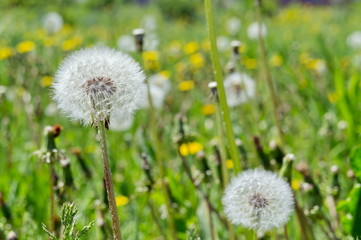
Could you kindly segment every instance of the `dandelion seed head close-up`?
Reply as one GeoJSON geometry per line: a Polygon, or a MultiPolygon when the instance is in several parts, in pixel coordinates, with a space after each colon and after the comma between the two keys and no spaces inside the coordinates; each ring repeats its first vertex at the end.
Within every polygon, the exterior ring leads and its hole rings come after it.
{"type": "Polygon", "coordinates": [[[224,84],[227,97],[227,102],[230,107],[233,107],[241,104],[245,102],[249,99],[254,97],[255,91],[255,83],[253,79],[248,75],[244,73],[242,73],[234,72],[225,77],[224,84]]]}
{"type": "Polygon", "coordinates": [[[63,19],[61,15],[59,13],[55,12],[50,12],[46,14],[43,19],[43,27],[45,31],[51,34],[54,33],[58,32],[63,26],[63,19]]]}
{"type": "Polygon", "coordinates": [[[110,120],[110,125],[116,119],[122,119],[125,121],[129,120],[142,101],[146,98],[146,90],[144,81],[145,77],[139,65],[129,56],[121,52],[105,47],[96,47],[81,50],[73,53],[64,60],[56,73],[53,85],[53,98],[57,103],[59,108],[72,119],[87,124],[94,122],[106,120],[110,120]]]}
{"type": "Polygon", "coordinates": [[[226,189],[222,200],[225,214],[233,224],[241,225],[244,227],[254,229],[261,233],[265,232],[273,228],[282,226],[287,222],[294,209],[294,201],[291,189],[288,183],[271,172],[259,169],[244,171],[240,174],[232,179],[231,182],[226,189]]]}

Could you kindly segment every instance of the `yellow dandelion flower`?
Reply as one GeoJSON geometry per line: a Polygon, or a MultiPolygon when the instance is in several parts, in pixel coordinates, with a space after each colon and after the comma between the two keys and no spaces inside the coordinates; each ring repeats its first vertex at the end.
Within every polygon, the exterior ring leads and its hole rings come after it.
{"type": "Polygon", "coordinates": [[[217,107],[213,104],[207,104],[203,106],[202,109],[202,114],[207,115],[205,116],[212,115],[214,112],[215,114],[216,108],[217,107]]]}
{"type": "Polygon", "coordinates": [[[283,63],[283,57],[281,55],[275,54],[273,55],[272,55],[269,61],[271,66],[278,67],[282,65],[283,63]]]}
{"type": "Polygon", "coordinates": [[[119,195],[121,196],[117,196],[116,199],[116,206],[118,207],[123,206],[129,203],[129,198],[126,196],[125,196],[119,195]]]}
{"type": "Polygon", "coordinates": [[[192,80],[185,80],[187,81],[183,81],[179,83],[178,88],[181,91],[188,91],[194,88],[195,84],[196,83],[192,80]]]}
{"type": "Polygon", "coordinates": [[[257,63],[256,59],[252,58],[247,58],[244,62],[245,67],[249,69],[255,69],[257,67],[257,63]]]}
{"type": "Polygon", "coordinates": [[[51,84],[53,80],[54,79],[50,76],[45,76],[41,78],[40,83],[41,81],[41,86],[46,87],[52,86],[51,85],[51,84]]]}
{"type": "Polygon", "coordinates": [[[328,98],[329,102],[333,104],[337,102],[339,98],[337,94],[338,93],[333,92],[328,94],[328,98]]]}
{"type": "Polygon", "coordinates": [[[293,190],[299,190],[300,188],[300,181],[299,180],[295,180],[293,179],[291,183],[291,186],[293,190]]]}
{"type": "Polygon", "coordinates": [[[74,37],[64,41],[62,44],[62,48],[64,51],[68,51],[72,50],[78,46],[81,45],[81,44],[83,41],[82,37],[78,36],[76,36],[74,37]]]}
{"type": "Polygon", "coordinates": [[[184,49],[183,49],[186,54],[192,54],[196,52],[199,48],[199,46],[197,42],[191,42],[187,43],[184,47],[184,49]]]}
{"type": "Polygon", "coordinates": [[[158,73],[166,78],[169,78],[170,76],[170,72],[166,70],[162,71],[158,73]]]}
{"type": "Polygon", "coordinates": [[[192,65],[196,68],[202,68],[204,65],[204,60],[203,56],[199,53],[195,53],[190,56],[190,61],[192,65]]]}
{"type": "Polygon", "coordinates": [[[203,149],[203,145],[201,143],[197,142],[191,142],[187,143],[183,143],[179,148],[179,151],[182,156],[184,156],[193,155],[197,153],[203,149]]]}
{"type": "Polygon", "coordinates": [[[239,49],[238,49],[240,53],[242,53],[246,52],[247,47],[243,42],[239,47],[239,49]]]}
{"type": "Polygon", "coordinates": [[[233,169],[234,165],[232,160],[226,160],[226,165],[227,169],[233,169]]]}
{"type": "Polygon", "coordinates": [[[0,60],[6,59],[10,57],[12,55],[12,51],[11,48],[7,47],[3,47],[1,48],[0,49],[0,60]]]}
{"type": "Polygon", "coordinates": [[[156,51],[146,51],[142,53],[143,59],[146,61],[155,61],[159,60],[159,53],[156,51]]]}
{"type": "Polygon", "coordinates": [[[35,43],[31,41],[26,41],[19,43],[16,47],[18,52],[20,53],[24,53],[29,52],[33,50],[34,50],[35,46],[35,43]]]}

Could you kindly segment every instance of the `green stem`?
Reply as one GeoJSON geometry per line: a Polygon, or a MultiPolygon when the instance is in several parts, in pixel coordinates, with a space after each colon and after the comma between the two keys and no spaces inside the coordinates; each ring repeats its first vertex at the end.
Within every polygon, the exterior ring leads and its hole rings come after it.
{"type": "Polygon", "coordinates": [[[54,225],[55,215],[55,203],[54,190],[54,186],[53,169],[53,164],[51,161],[49,164],[50,188],[50,218],[49,231],[52,233],[54,233],[55,229],[55,223],[54,225]]]}
{"type": "Polygon", "coordinates": [[[255,0],[256,5],[257,19],[259,27],[258,35],[259,39],[259,44],[261,56],[262,61],[265,74],[265,78],[271,95],[271,99],[273,107],[273,113],[279,139],[279,142],[282,147],[284,146],[284,135],[281,126],[281,122],[280,117],[278,113],[279,107],[278,101],[275,90],[274,84],[271,75],[266,56],[267,55],[266,50],[264,39],[262,35],[261,29],[262,25],[262,17],[260,7],[260,0],[255,0]]]}
{"type": "Polygon", "coordinates": [[[230,153],[232,160],[234,164],[234,169],[236,173],[240,172],[241,168],[240,161],[233,131],[232,126],[229,109],[227,103],[222,74],[218,53],[214,24],[212,9],[211,0],[204,0],[205,9],[207,22],[207,26],[209,38],[211,46],[211,55],[212,61],[215,77],[217,84],[217,89],[221,111],[223,123],[226,131],[226,135],[228,143],[230,149],[230,153]]]}
{"type": "Polygon", "coordinates": [[[98,132],[99,142],[101,149],[101,153],[103,162],[104,172],[104,176],[107,193],[110,211],[112,220],[112,224],[113,236],[115,240],[122,240],[121,233],[119,218],[117,210],[115,195],[113,185],[111,172],[110,167],[108,154],[106,141],[105,130],[105,124],[102,120],[98,125],[98,132]]]}

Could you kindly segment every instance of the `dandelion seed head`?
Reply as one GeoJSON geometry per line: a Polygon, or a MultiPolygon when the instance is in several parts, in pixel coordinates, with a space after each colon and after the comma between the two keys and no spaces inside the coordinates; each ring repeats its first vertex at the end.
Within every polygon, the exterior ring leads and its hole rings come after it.
{"type": "Polygon", "coordinates": [[[225,79],[224,84],[227,97],[227,102],[230,107],[236,106],[241,104],[245,102],[250,98],[254,98],[255,88],[255,83],[253,79],[251,77],[244,73],[232,72],[234,73],[229,74],[225,79]]]}
{"type": "Polygon", "coordinates": [[[352,48],[357,49],[361,48],[361,31],[356,31],[352,33],[347,37],[347,38],[346,42],[348,46],[352,48]]]}
{"type": "Polygon", "coordinates": [[[130,56],[106,47],[96,47],[81,50],[73,53],[63,61],[55,76],[53,87],[54,93],[53,99],[57,102],[58,108],[74,120],[80,121],[85,124],[101,121],[109,121],[110,125],[114,121],[124,120],[125,121],[131,118],[134,112],[146,96],[145,86],[144,81],[145,77],[139,65],[130,56]]]}
{"type": "Polygon", "coordinates": [[[248,35],[249,38],[253,40],[258,40],[259,36],[259,31],[260,33],[263,38],[264,37],[267,35],[267,29],[265,24],[263,23],[259,24],[258,22],[253,22],[255,23],[250,24],[247,31],[248,35]]]}
{"type": "Polygon", "coordinates": [[[287,222],[294,209],[294,203],[292,191],[288,183],[271,172],[259,169],[244,171],[233,179],[226,189],[222,200],[225,213],[232,223],[241,225],[244,227],[254,229],[261,233],[265,232],[273,228],[281,226],[287,222]]]}
{"type": "Polygon", "coordinates": [[[44,28],[46,32],[50,33],[50,34],[58,32],[63,26],[63,19],[60,14],[59,14],[55,12],[50,12],[46,14],[43,19],[43,28],[44,28]]]}

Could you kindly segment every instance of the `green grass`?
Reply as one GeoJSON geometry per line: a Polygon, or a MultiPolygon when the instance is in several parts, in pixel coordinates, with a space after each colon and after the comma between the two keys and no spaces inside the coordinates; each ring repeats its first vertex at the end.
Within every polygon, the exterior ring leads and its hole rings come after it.
{"type": "MultiPolygon", "coordinates": [[[[94,200],[103,201],[102,166],[95,129],[70,122],[63,114],[45,115],[45,109],[52,103],[50,87],[41,85],[42,76],[53,76],[62,59],[72,51],[99,43],[114,47],[119,37],[140,26],[144,16],[151,15],[157,20],[156,32],[159,38],[159,67],[155,69],[145,69],[147,75],[162,71],[169,71],[172,88],[162,109],[155,112],[157,128],[161,143],[172,199],[174,203],[177,229],[181,239],[187,239],[186,234],[193,229],[204,239],[210,239],[205,214],[205,205],[184,171],[175,140],[179,129],[179,113],[186,117],[185,128],[186,134],[202,144],[212,175],[208,181],[202,180],[201,188],[208,193],[215,207],[222,213],[221,199],[222,191],[213,146],[214,139],[218,136],[215,113],[209,116],[202,115],[202,107],[206,104],[215,104],[206,85],[214,79],[209,49],[206,45],[207,34],[204,10],[198,4],[193,22],[174,19],[165,19],[155,4],[145,7],[115,4],[111,6],[97,9],[74,3],[60,9],[54,5],[35,7],[16,6],[3,9],[0,19],[0,48],[7,47],[12,49],[14,55],[0,61],[0,85],[7,87],[3,94],[0,87],[0,189],[12,216],[11,222],[0,210],[0,240],[3,232],[16,231],[21,239],[46,239],[47,235],[41,228],[42,223],[49,225],[49,166],[40,161],[35,152],[45,147],[46,141],[43,130],[46,125],[60,124],[64,129],[56,140],[57,146],[70,158],[76,189],[66,189],[66,200],[75,203],[79,210],[79,228],[100,217],[94,200]],[[55,45],[48,47],[43,44],[50,37],[41,31],[41,18],[48,10],[56,10],[63,16],[67,27],[52,37],[55,45]],[[205,64],[200,68],[192,67],[189,54],[184,52],[184,46],[190,42],[198,43],[197,53],[201,54],[205,64]],[[78,146],[93,173],[93,179],[87,180],[71,150],[78,146]],[[35,42],[35,50],[22,54],[17,52],[16,45],[24,41],[35,42]],[[81,43],[69,51],[62,50],[63,42],[78,36],[81,43]],[[178,84],[184,80],[193,80],[196,86],[189,91],[183,92],[178,89],[178,84]],[[180,45],[178,54],[171,54],[171,46],[180,45]]],[[[282,114],[281,122],[285,135],[285,152],[296,154],[295,166],[302,162],[307,163],[323,198],[316,204],[321,204],[325,216],[308,218],[314,230],[315,239],[327,239],[321,228],[325,226],[324,219],[333,220],[325,201],[332,185],[332,175],[329,170],[332,165],[339,166],[340,195],[335,203],[341,202],[338,212],[343,224],[337,233],[339,238],[345,239],[347,235],[351,235],[353,222],[344,217],[349,213],[356,217],[356,213],[361,211],[354,206],[360,198],[356,187],[352,192],[352,201],[345,202],[357,180],[348,178],[346,174],[352,166],[359,177],[359,160],[350,165],[350,152],[359,145],[361,128],[360,121],[360,66],[352,65],[352,59],[361,54],[361,50],[353,50],[346,45],[346,39],[349,34],[359,29],[361,5],[356,3],[340,7],[310,7],[294,5],[278,9],[270,16],[263,17],[269,31],[265,39],[269,58],[278,54],[283,60],[280,66],[271,66],[271,73],[274,80],[282,114]],[[313,68],[316,61],[324,61],[326,68],[325,73],[318,73],[313,68]],[[346,121],[346,129],[338,128],[340,121],[346,121]]],[[[130,202],[118,208],[124,239],[160,239],[161,234],[152,216],[148,203],[149,196],[156,212],[156,216],[160,217],[164,202],[155,155],[156,151],[147,128],[148,113],[145,109],[137,111],[133,126],[125,132],[107,132],[108,143],[116,195],[128,196],[130,202]],[[142,160],[140,156],[143,152],[147,153],[155,186],[151,193],[146,192],[147,179],[142,168],[142,160]]],[[[215,8],[216,34],[239,40],[246,46],[242,53],[239,68],[254,78],[257,86],[255,98],[240,106],[230,109],[235,137],[242,140],[249,169],[262,166],[251,137],[258,135],[267,155],[269,151],[268,143],[278,137],[273,118],[270,97],[264,78],[257,42],[247,38],[247,26],[255,20],[254,10],[238,5],[231,9],[215,8]],[[226,30],[226,21],[231,17],[239,17],[243,23],[238,36],[230,37],[226,30]],[[256,68],[250,68],[246,59],[256,59],[256,68]]],[[[296,188],[295,193],[302,207],[312,206],[316,196],[296,188]]],[[[290,239],[301,239],[295,213],[288,225],[290,239]]],[[[212,215],[219,239],[228,239],[228,230],[220,222],[217,216],[212,215]]],[[[186,159],[192,170],[201,170],[201,161],[196,156],[190,155],[186,159]]],[[[100,228],[96,225],[89,231],[89,239],[103,239],[100,228]]],[[[231,58],[231,49],[219,52],[222,68],[231,58]]],[[[294,185],[305,182],[302,176],[294,167],[293,175],[294,185]]],[[[161,226],[168,235],[169,231],[166,219],[159,219],[161,226]]],[[[56,171],[62,181],[62,170],[59,164],[55,164],[56,171]]],[[[236,235],[243,235],[243,227],[235,227],[236,235]]],[[[281,229],[269,233],[273,238],[276,233],[283,235],[281,229]]],[[[109,213],[104,210],[106,221],[110,221],[109,213]]],[[[56,205],[56,214],[60,215],[60,206],[56,205]]],[[[134,58],[139,59],[137,53],[130,53],[134,58]]],[[[234,176],[233,170],[229,168],[229,175],[234,176]]]]}

